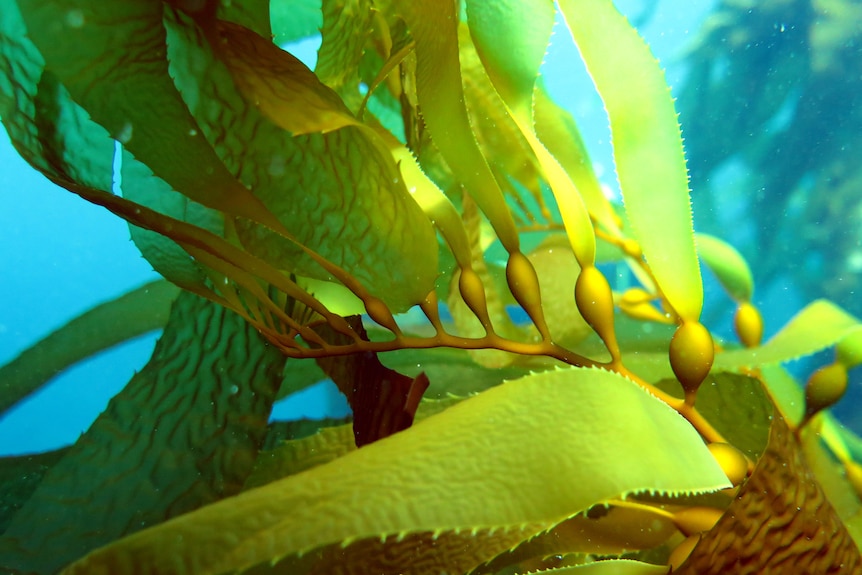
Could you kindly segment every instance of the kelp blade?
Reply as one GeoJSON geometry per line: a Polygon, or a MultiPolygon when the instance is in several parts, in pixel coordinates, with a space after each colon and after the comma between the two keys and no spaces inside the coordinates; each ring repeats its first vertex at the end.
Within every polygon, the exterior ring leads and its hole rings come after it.
{"type": "Polygon", "coordinates": [[[554,5],[546,0],[499,2],[483,0],[472,0],[467,3],[468,24],[476,49],[495,88],[506,105],[508,111],[537,158],[546,179],[551,187],[574,252],[581,266],[592,266],[595,259],[595,239],[589,215],[580,194],[558,161],[536,136],[533,117],[534,90],[540,67],[552,30],[554,18],[554,5]],[[505,44],[498,41],[501,35],[509,38],[505,44]]]}
{"type": "Polygon", "coordinates": [[[504,199],[503,194],[477,144],[468,119],[460,73],[457,33],[457,16],[453,3],[425,0],[396,0],[395,7],[406,23],[416,43],[417,71],[417,92],[424,119],[435,143],[454,174],[461,182],[488,218],[501,242],[509,253],[519,251],[519,239],[512,215],[504,199]]]}
{"type": "Polygon", "coordinates": [[[207,507],[104,547],[66,569],[65,573],[215,573],[243,569],[325,545],[362,538],[422,532],[436,533],[487,528],[517,528],[527,523],[551,526],[599,501],[642,490],[676,493],[702,492],[730,486],[695,430],[670,408],[619,375],[602,370],[577,368],[532,375],[507,383],[461,403],[406,430],[313,469],[207,507]]]}
{"type": "Polygon", "coordinates": [[[703,290],[693,236],[693,227],[686,168],[679,125],[670,92],[659,65],[642,39],[610,0],[573,1],[561,0],[559,4],[573,38],[602,99],[609,117],[617,173],[628,217],[657,282],[668,301],[683,319],[695,321],[699,318],[703,301],[703,290]]]}
{"type": "Polygon", "coordinates": [[[145,333],[163,328],[167,320],[171,303],[178,294],[178,288],[163,280],[157,280],[112,300],[99,305],[72,320],[23,352],[9,363],[0,367],[0,416],[10,407],[26,397],[52,378],[72,365],[111,347],[145,333]]]}
{"type": "Polygon", "coordinates": [[[803,356],[809,355],[836,343],[859,327],[859,321],[837,306],[826,300],[817,300],[804,308],[797,314],[777,333],[768,341],[759,347],[727,351],[716,355],[715,368],[735,369],[768,365],[793,360],[803,356]]]}
{"type": "Polygon", "coordinates": [[[736,249],[728,243],[714,236],[698,233],[696,237],[697,248],[698,254],[703,261],[713,272],[718,280],[733,299],[739,301],[750,301],[754,291],[754,282],[752,273],[746,261],[736,249]]]}
{"type": "Polygon", "coordinates": [[[242,215],[267,224],[274,224],[274,219],[254,196],[229,174],[210,146],[203,139],[194,137],[200,130],[185,106],[169,74],[166,56],[165,33],[162,23],[163,5],[142,0],[106,4],[99,2],[42,1],[18,0],[29,36],[45,58],[47,68],[56,73],[73,98],[101,125],[160,177],[195,201],[227,213],[242,215]],[[117,50],[117,38],[135,38],[136,42],[123,44],[123,50],[117,50]]]}

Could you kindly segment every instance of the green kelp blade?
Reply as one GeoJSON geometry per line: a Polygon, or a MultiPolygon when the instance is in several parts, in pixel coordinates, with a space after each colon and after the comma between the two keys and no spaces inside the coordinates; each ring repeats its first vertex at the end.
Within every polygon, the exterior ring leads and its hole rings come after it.
{"type": "MultiPolygon", "coordinates": [[[[55,74],[47,70],[41,71],[41,56],[34,60],[35,48],[25,35],[20,15],[10,7],[4,14],[3,33],[14,48],[7,53],[16,57],[20,71],[13,72],[12,79],[24,94],[17,95],[16,108],[4,114],[10,136],[22,154],[35,167],[50,177],[85,185],[104,191],[111,191],[121,183],[123,197],[169,215],[187,221],[221,235],[224,224],[221,213],[198,204],[176,191],[124,149],[119,169],[121,175],[120,182],[113,181],[117,166],[114,161],[115,143],[105,128],[90,119],[89,114],[74,102],[55,74]],[[38,65],[41,75],[35,85],[30,85],[23,73],[29,65],[38,65]]],[[[197,291],[205,290],[205,271],[169,238],[131,225],[131,236],[137,247],[157,272],[176,284],[197,291]]]]}
{"type": "Polygon", "coordinates": [[[546,52],[554,22],[555,11],[553,0],[467,0],[466,7],[470,32],[477,50],[495,87],[516,117],[532,118],[533,101],[532,97],[539,70],[546,52]]]}
{"type": "Polygon", "coordinates": [[[298,41],[318,34],[323,24],[321,5],[321,0],[270,0],[270,17],[274,43],[281,45],[298,41]]]}
{"type": "Polygon", "coordinates": [[[747,263],[740,253],[732,246],[723,240],[711,235],[699,233],[695,235],[698,254],[701,259],[714,274],[721,284],[732,298],[737,301],[750,301],[754,291],[754,283],[751,271],[747,263]]]}
{"type": "Polygon", "coordinates": [[[528,221],[547,221],[552,217],[541,188],[541,174],[538,162],[491,80],[477,52],[466,23],[462,23],[458,29],[459,47],[459,58],[466,105],[474,133],[480,146],[505,194],[519,209],[514,215],[516,221],[520,215],[528,221]],[[515,181],[521,186],[513,185],[515,181]]]}
{"type": "Polygon", "coordinates": [[[554,20],[554,4],[546,0],[531,0],[524,2],[489,2],[485,0],[471,0],[467,5],[468,23],[475,46],[489,76],[515,122],[538,160],[545,177],[550,185],[574,252],[581,267],[592,266],[595,262],[595,238],[589,215],[583,200],[565,170],[536,136],[533,119],[533,94],[539,70],[550,36],[554,20]],[[505,42],[500,41],[501,35],[506,38],[505,42]]]}
{"type": "Polygon", "coordinates": [[[537,85],[534,94],[534,119],[536,134],[548,150],[559,162],[573,182],[593,218],[606,232],[619,235],[618,219],[608,199],[603,192],[577,125],[571,114],[553,101],[543,86],[537,85]]]}
{"type": "Polygon", "coordinates": [[[546,531],[500,555],[483,567],[482,573],[499,573],[506,567],[518,564],[524,570],[524,562],[532,560],[530,567],[536,568],[535,560],[555,556],[577,554],[581,555],[618,556],[635,551],[657,548],[679,532],[670,519],[645,510],[611,506],[598,508],[598,514],[582,513],[563,521],[550,530],[546,531]]]}
{"type": "Polygon", "coordinates": [[[527,376],[492,389],[417,423],[410,429],[381,440],[324,465],[250,491],[108,545],[70,566],[64,573],[181,573],[212,574],[243,569],[334,543],[386,535],[494,528],[515,528],[527,524],[553,525],[598,502],[642,490],[676,493],[702,492],[729,487],[728,481],[694,429],[672,409],[616,373],[596,369],[574,368],[527,376]]]}
{"type": "Polygon", "coordinates": [[[116,139],[158,176],[195,201],[227,213],[244,216],[268,225],[276,224],[273,217],[253,195],[230,175],[207,142],[199,136],[200,129],[189,113],[168,72],[165,31],[162,23],[163,5],[145,0],[132,0],[108,5],[94,0],[20,0],[18,3],[30,37],[45,59],[47,68],[57,75],[74,99],[116,139]]]}
{"type": "Polygon", "coordinates": [[[305,276],[331,281],[333,275],[358,295],[353,282],[385,302],[394,311],[402,311],[419,302],[433,289],[437,273],[438,244],[430,221],[408,191],[392,155],[371,132],[360,125],[334,91],[324,85],[296,58],[249,30],[226,22],[211,24],[206,42],[193,21],[179,12],[166,16],[170,64],[188,106],[208,141],[235,176],[250,187],[296,241],[291,241],[247,220],[236,223],[242,245],[275,266],[305,276]],[[319,257],[340,269],[340,275],[321,264],[319,257]]]}
{"type": "MultiPolygon", "coordinates": [[[[0,112],[9,135],[19,153],[34,167],[60,185],[72,183],[108,192],[113,190],[115,143],[103,127],[91,120],[87,112],[74,102],[55,74],[43,68],[43,59],[27,36],[22,18],[13,3],[0,15],[0,32],[4,49],[0,50],[9,83],[2,90],[3,108],[0,112]]],[[[174,191],[162,180],[154,176],[151,170],[124,150],[121,168],[123,193],[125,197],[162,212],[195,223],[221,236],[223,226],[222,214],[191,201],[185,196],[174,191]]],[[[205,290],[205,271],[169,238],[131,225],[132,238],[144,256],[159,273],[176,284],[200,292],[205,290]]]]}
{"type": "Polygon", "coordinates": [[[417,71],[417,93],[423,117],[433,140],[457,179],[462,183],[487,217],[505,248],[511,253],[519,250],[519,240],[511,213],[507,206],[501,190],[479,148],[468,119],[461,80],[457,36],[458,17],[454,3],[429,0],[395,0],[395,9],[404,19],[416,43],[417,71]]]}
{"type": "Polygon", "coordinates": [[[360,62],[365,52],[366,43],[373,29],[372,22],[373,13],[371,0],[324,0],[322,4],[323,24],[321,31],[322,42],[319,49],[315,73],[321,82],[338,92],[352,110],[357,110],[363,99],[359,91],[360,62]]]}
{"type": "MultiPolygon", "coordinates": [[[[155,176],[148,166],[137,160],[126,150],[122,150],[119,169],[122,197],[164,215],[189,223],[219,236],[224,236],[224,214],[193,201],[183,194],[174,190],[163,180],[155,176]]],[[[156,272],[177,285],[194,292],[211,291],[208,285],[207,269],[198,261],[193,258],[176,242],[168,236],[130,224],[131,239],[156,272]]]]}
{"type": "Polygon", "coordinates": [[[703,302],[703,289],[694,243],[687,173],[680,129],[670,92],[658,63],[643,40],[609,0],[560,0],[559,4],[570,31],[608,113],[617,173],[629,221],[662,292],[679,315],[685,320],[698,321],[703,302]]]}
{"type": "Polygon", "coordinates": [[[10,3],[0,14],[0,117],[15,148],[22,157],[47,177],[63,181],[74,181],[106,191],[111,189],[114,143],[105,129],[89,120],[87,114],[71,101],[67,92],[56,75],[45,69],[44,59],[28,36],[24,21],[15,3],[10,3]]]}
{"type": "Polygon", "coordinates": [[[183,291],[172,307],[170,318],[150,360],[111,401],[81,439],[49,471],[0,539],[0,565],[11,572],[50,574],[86,552],[111,542],[123,536],[239,492],[251,471],[266,434],[268,420],[285,357],[263,339],[255,328],[231,311],[183,291]]]}
{"type": "Polygon", "coordinates": [[[850,330],[838,343],[836,347],[837,359],[849,369],[851,369],[862,363],[862,324],[855,329],[850,330]]]}
{"type": "Polygon", "coordinates": [[[715,355],[714,369],[734,370],[745,367],[756,367],[788,361],[817,352],[838,342],[847,335],[858,329],[859,321],[836,305],[826,300],[817,300],[801,310],[780,330],[769,340],[758,347],[725,351],[715,355]]]}
{"type": "MultiPolygon", "coordinates": [[[[273,33],[271,18],[271,4],[278,4],[269,0],[233,0],[229,2],[219,2],[216,6],[216,17],[221,20],[229,21],[243,26],[250,29],[263,36],[272,37],[273,33]]],[[[292,0],[292,4],[300,4],[292,0]]]]}
{"type": "Polygon", "coordinates": [[[172,64],[190,75],[190,81],[180,84],[194,114],[195,109],[220,95],[218,91],[231,78],[247,101],[236,113],[249,114],[244,108],[256,107],[272,122],[295,135],[334,131],[346,126],[360,125],[337,93],[322,83],[315,74],[289,52],[280,49],[267,39],[245,28],[228,22],[206,23],[215,54],[200,54],[210,59],[218,57],[230,73],[229,77],[210,67],[201,75],[198,62],[181,60],[189,58],[179,50],[190,47],[202,48],[203,44],[194,30],[190,22],[178,16],[169,20],[169,43],[176,43],[176,50],[171,54],[172,64]],[[190,94],[185,94],[190,88],[195,91],[190,94]],[[195,86],[192,81],[202,85],[195,86]]]}
{"type": "Polygon", "coordinates": [[[45,383],[73,364],[118,344],[148,332],[165,327],[171,303],[178,296],[178,288],[163,280],[156,280],[127,293],[113,300],[97,305],[47,336],[23,352],[7,364],[0,367],[0,415],[17,402],[34,392],[45,383]]]}

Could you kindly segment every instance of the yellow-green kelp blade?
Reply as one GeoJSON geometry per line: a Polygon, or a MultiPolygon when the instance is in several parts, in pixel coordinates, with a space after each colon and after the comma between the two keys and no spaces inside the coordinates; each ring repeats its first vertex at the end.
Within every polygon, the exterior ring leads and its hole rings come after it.
{"type": "Polygon", "coordinates": [[[768,341],[758,347],[727,351],[715,355],[714,369],[730,370],[746,367],[756,367],[788,361],[817,352],[836,343],[857,329],[860,324],[858,320],[837,306],[826,300],[817,300],[804,308],[796,316],[768,341]]]}
{"type": "Polygon", "coordinates": [[[467,0],[466,5],[470,32],[478,52],[495,87],[514,115],[528,118],[532,116],[532,96],[539,69],[546,52],[554,21],[554,8],[552,0],[467,0]]]}
{"type": "Polygon", "coordinates": [[[310,470],[249,491],[106,546],[68,567],[64,573],[177,573],[213,574],[239,570],[334,543],[387,535],[492,528],[517,528],[528,523],[551,526],[598,502],[637,491],[650,490],[674,493],[700,492],[729,487],[728,481],[694,429],[672,409],[618,374],[598,369],[573,368],[529,376],[503,384],[465,401],[406,430],[310,470]]]}
{"type": "Polygon", "coordinates": [[[550,36],[554,20],[554,4],[548,0],[508,1],[470,0],[467,4],[468,24],[477,51],[493,84],[535,155],[552,190],[574,252],[581,267],[592,266],[595,261],[595,237],[587,208],[569,176],[536,135],[533,118],[533,94],[539,70],[550,36]],[[500,42],[500,37],[505,37],[507,42],[500,42]]]}
{"type": "Polygon", "coordinates": [[[465,105],[459,65],[457,29],[458,21],[454,3],[425,0],[396,0],[393,4],[406,23],[416,44],[417,69],[416,86],[423,117],[434,142],[458,180],[462,183],[487,217],[504,247],[510,252],[519,252],[519,240],[513,219],[500,188],[479,148],[471,128],[465,105]]]}
{"type": "Polygon", "coordinates": [[[617,560],[603,560],[576,566],[558,568],[542,571],[542,574],[553,575],[663,575],[668,573],[668,567],[663,565],[656,565],[633,560],[619,559],[617,560]]]}
{"type": "Polygon", "coordinates": [[[701,259],[714,274],[724,288],[733,299],[739,301],[750,301],[754,290],[754,283],[752,273],[747,263],[740,253],[732,245],[714,236],[700,233],[696,235],[697,250],[701,259]]]}
{"type": "Polygon", "coordinates": [[[609,117],[617,173],[628,217],[658,284],[668,301],[683,319],[697,321],[702,308],[703,290],[693,237],[693,228],[687,174],[680,130],[670,92],[658,63],[643,40],[609,0],[560,0],[559,4],[573,38],[602,99],[609,117]]]}
{"type": "Polygon", "coordinates": [[[538,85],[534,91],[534,105],[533,114],[536,133],[538,137],[548,150],[559,162],[573,182],[591,216],[605,231],[614,235],[619,235],[618,219],[608,199],[602,190],[578,128],[572,115],[553,101],[543,86],[538,85]]]}

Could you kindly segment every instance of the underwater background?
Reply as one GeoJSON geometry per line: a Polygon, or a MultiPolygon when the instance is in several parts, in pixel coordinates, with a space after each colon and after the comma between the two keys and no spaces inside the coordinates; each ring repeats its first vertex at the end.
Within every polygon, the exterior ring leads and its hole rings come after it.
{"type": "MultiPolygon", "coordinates": [[[[841,155],[862,132],[852,74],[843,74],[839,65],[855,71],[858,85],[862,59],[858,38],[861,19],[851,17],[859,2],[821,2],[843,16],[816,24],[811,2],[766,1],[766,22],[746,20],[745,1],[723,10],[714,0],[628,1],[616,3],[638,28],[664,66],[680,112],[692,181],[696,229],[721,235],[745,254],[754,269],[757,288],[754,301],[764,313],[767,337],[814,297],[828,297],[852,313],[860,311],[854,296],[862,263],[859,226],[860,168],[841,155]],[[809,87],[817,85],[821,94],[812,96],[809,87]]],[[[94,305],[114,298],[157,277],[130,240],[126,222],[50,183],[17,156],[4,133],[0,140],[0,326],[0,365],[94,305]]],[[[37,393],[0,418],[0,455],[33,453],[73,443],[150,355],[159,333],[150,333],[70,368],[37,393]]],[[[607,123],[600,113],[602,106],[566,33],[555,35],[542,72],[551,95],[575,115],[596,165],[599,176],[612,194],[617,184],[613,175],[607,123]]],[[[332,386],[317,387],[277,405],[273,417],[283,419],[343,415],[348,407],[332,386]]],[[[704,269],[709,306],[702,317],[715,334],[730,334],[730,304],[704,269]]],[[[851,371],[850,391],[835,412],[859,433],[859,375],[851,371]]],[[[313,68],[317,39],[289,48],[313,68]]],[[[815,356],[791,367],[804,374],[829,359],[815,356]]]]}

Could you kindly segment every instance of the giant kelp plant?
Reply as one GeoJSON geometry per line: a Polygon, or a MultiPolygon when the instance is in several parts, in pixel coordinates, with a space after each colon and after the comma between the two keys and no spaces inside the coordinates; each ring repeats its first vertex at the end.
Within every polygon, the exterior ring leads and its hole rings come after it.
{"type": "Polygon", "coordinates": [[[824,300],[813,303],[764,344],[749,268],[734,249],[716,237],[693,234],[680,127],[660,68],[639,36],[608,0],[465,0],[324,0],[321,7],[304,1],[15,0],[0,10],[0,116],[18,152],[50,180],[128,220],[141,253],[172,285],[155,283],[85,315],[0,370],[4,409],[34,389],[57,369],[106,345],[164,322],[154,356],[75,444],[63,452],[5,460],[0,566],[9,573],[523,573],[860,573],[861,443],[824,410],[842,395],[849,369],[862,361],[859,321],[824,300]],[[553,102],[536,78],[559,10],[606,106],[625,211],[609,202],[600,189],[571,116],[553,102]],[[267,423],[274,400],[318,378],[319,369],[334,380],[353,407],[353,423],[298,431],[267,423]],[[713,270],[737,306],[735,324],[740,343],[715,341],[700,320],[703,296],[698,257],[713,270]],[[780,363],[834,345],[837,357],[800,388],[780,363]],[[314,73],[278,45],[316,33],[319,26],[323,39],[314,73]],[[640,285],[613,290],[602,270],[608,262],[629,267],[640,285]],[[106,316],[121,317],[120,327],[93,343],[79,336],[106,316]]]}

